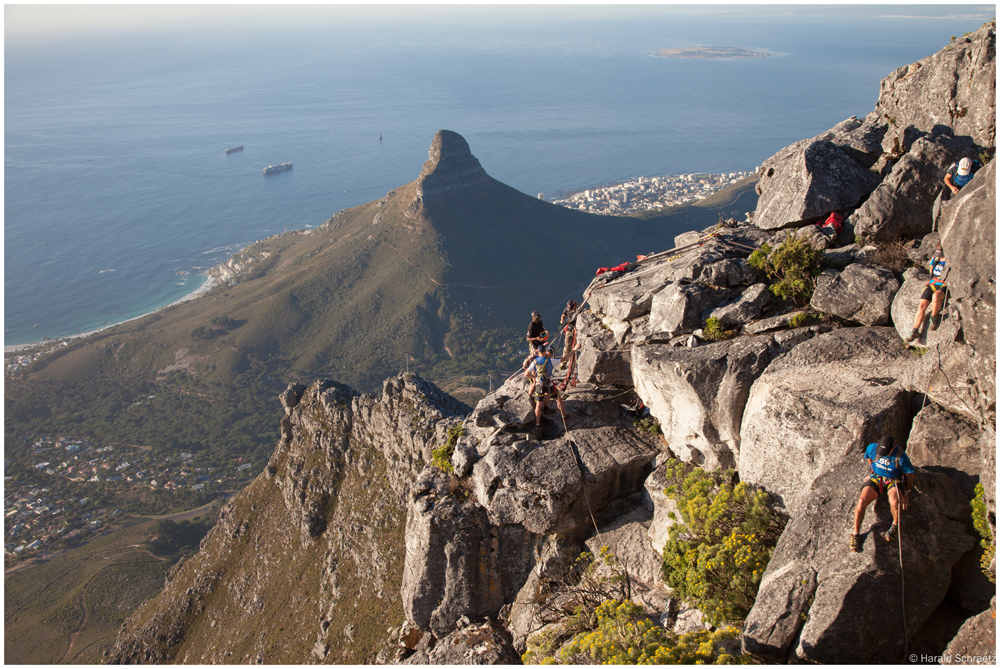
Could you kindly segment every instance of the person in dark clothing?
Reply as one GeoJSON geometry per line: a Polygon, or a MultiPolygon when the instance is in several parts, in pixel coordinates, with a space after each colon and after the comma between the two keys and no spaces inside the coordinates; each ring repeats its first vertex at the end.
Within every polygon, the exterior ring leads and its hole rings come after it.
{"type": "Polygon", "coordinates": [[[537,311],[532,311],[532,319],[527,332],[527,340],[532,351],[536,351],[547,339],[547,333],[542,322],[540,313],[537,311]]]}

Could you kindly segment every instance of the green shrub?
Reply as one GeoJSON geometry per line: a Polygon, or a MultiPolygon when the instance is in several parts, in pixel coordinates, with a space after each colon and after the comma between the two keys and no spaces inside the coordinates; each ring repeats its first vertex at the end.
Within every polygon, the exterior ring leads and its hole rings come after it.
{"type": "Polygon", "coordinates": [[[764,271],[766,270],[767,259],[773,249],[766,243],[761,246],[761,248],[752,252],[748,259],[749,264],[756,269],[764,271]]]}
{"type": "Polygon", "coordinates": [[[607,600],[597,608],[597,626],[593,631],[577,633],[563,648],[544,654],[543,649],[552,650],[552,636],[541,635],[541,641],[529,642],[529,649],[521,658],[527,664],[539,663],[544,664],[566,663],[579,664],[734,664],[740,661],[726,651],[739,644],[739,630],[732,626],[711,632],[703,630],[679,636],[673,635],[657,625],[648,618],[640,605],[628,600],[623,601],[607,600]]]}
{"type": "Polygon", "coordinates": [[[790,328],[795,328],[799,327],[803,325],[811,318],[811,314],[805,312],[801,312],[789,318],[787,323],[790,328]]]}
{"type": "Polygon", "coordinates": [[[753,267],[765,271],[772,282],[769,288],[774,295],[782,299],[791,300],[804,304],[808,302],[815,285],[815,277],[821,272],[820,266],[826,256],[823,252],[812,248],[805,238],[801,238],[790,232],[785,242],[772,251],[769,246],[763,245],[760,250],[753,252],[748,261],[753,267]]]}
{"type": "Polygon", "coordinates": [[[721,341],[730,338],[735,335],[735,330],[726,330],[720,323],[718,318],[714,317],[710,317],[706,319],[703,328],[703,335],[706,340],[711,341],[721,341]]]}
{"type": "Polygon", "coordinates": [[[448,437],[444,445],[432,451],[432,463],[446,473],[452,473],[454,470],[451,460],[458,438],[464,434],[464,427],[459,423],[448,430],[448,437]]]}
{"type": "Polygon", "coordinates": [[[632,420],[633,426],[638,430],[654,436],[663,434],[660,426],[653,417],[648,416],[643,418],[632,420]]]}
{"type": "Polygon", "coordinates": [[[988,509],[985,499],[985,492],[981,483],[975,486],[975,496],[971,503],[974,526],[981,538],[981,545],[984,549],[984,553],[981,559],[981,568],[991,582],[996,583],[996,575],[989,569],[994,557],[996,548],[988,520],[988,509]]]}
{"type": "Polygon", "coordinates": [[[664,492],[678,503],[681,520],[672,526],[663,553],[663,573],[665,582],[675,593],[703,611],[708,621],[714,625],[746,618],[753,604],[759,584],[784,524],[772,507],[765,490],[752,491],[746,483],[733,484],[734,470],[708,472],[697,467],[689,471],[681,461],[671,460],[666,474],[672,483],[664,492]]]}

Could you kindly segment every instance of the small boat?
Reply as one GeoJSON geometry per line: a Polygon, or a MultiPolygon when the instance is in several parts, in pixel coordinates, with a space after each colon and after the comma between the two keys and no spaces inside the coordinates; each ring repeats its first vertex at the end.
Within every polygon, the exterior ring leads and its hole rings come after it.
{"type": "Polygon", "coordinates": [[[263,169],[263,174],[268,175],[283,171],[292,169],[293,165],[290,161],[279,165],[270,165],[263,169]]]}
{"type": "Polygon", "coordinates": [[[225,149],[225,153],[228,154],[239,151],[243,151],[244,149],[244,145],[240,145],[235,147],[225,149]]]}

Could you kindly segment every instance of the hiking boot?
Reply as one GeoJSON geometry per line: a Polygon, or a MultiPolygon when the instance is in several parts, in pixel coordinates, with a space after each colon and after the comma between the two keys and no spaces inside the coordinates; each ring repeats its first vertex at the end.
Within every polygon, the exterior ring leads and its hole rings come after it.
{"type": "Polygon", "coordinates": [[[897,525],[893,524],[888,531],[883,534],[883,538],[888,542],[891,542],[895,540],[898,534],[898,529],[897,525]]]}
{"type": "Polygon", "coordinates": [[[906,343],[910,343],[919,337],[920,333],[919,329],[914,328],[909,335],[905,340],[906,343]]]}
{"type": "Polygon", "coordinates": [[[852,534],[850,540],[850,550],[853,552],[862,552],[860,536],[858,535],[852,534]]]}
{"type": "Polygon", "coordinates": [[[935,331],[939,327],[941,320],[941,314],[931,317],[930,322],[929,331],[935,331]]]}

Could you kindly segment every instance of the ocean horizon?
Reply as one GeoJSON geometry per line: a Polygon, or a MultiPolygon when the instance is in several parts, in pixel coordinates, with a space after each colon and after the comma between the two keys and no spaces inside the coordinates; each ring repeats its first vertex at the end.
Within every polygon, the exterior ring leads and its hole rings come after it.
{"type": "Polygon", "coordinates": [[[853,115],[863,117],[875,107],[881,78],[946,46],[951,36],[976,29],[996,11],[970,6],[955,17],[956,6],[745,6],[525,7],[318,7],[265,16],[217,13],[205,21],[60,33],[18,32],[17,16],[7,12],[5,43],[5,347],[78,335],[144,315],[189,296],[205,284],[205,272],[248,244],[282,231],[317,227],[338,211],[376,199],[417,177],[435,133],[442,128],[460,133],[489,175],[523,192],[548,197],[645,176],[750,171],[787,144],[815,135],[853,115]],[[765,58],[685,59],[655,57],[654,50],[694,46],[735,46],[769,51],[765,58]],[[263,167],[292,161],[293,169],[265,177],[263,167]]]}

